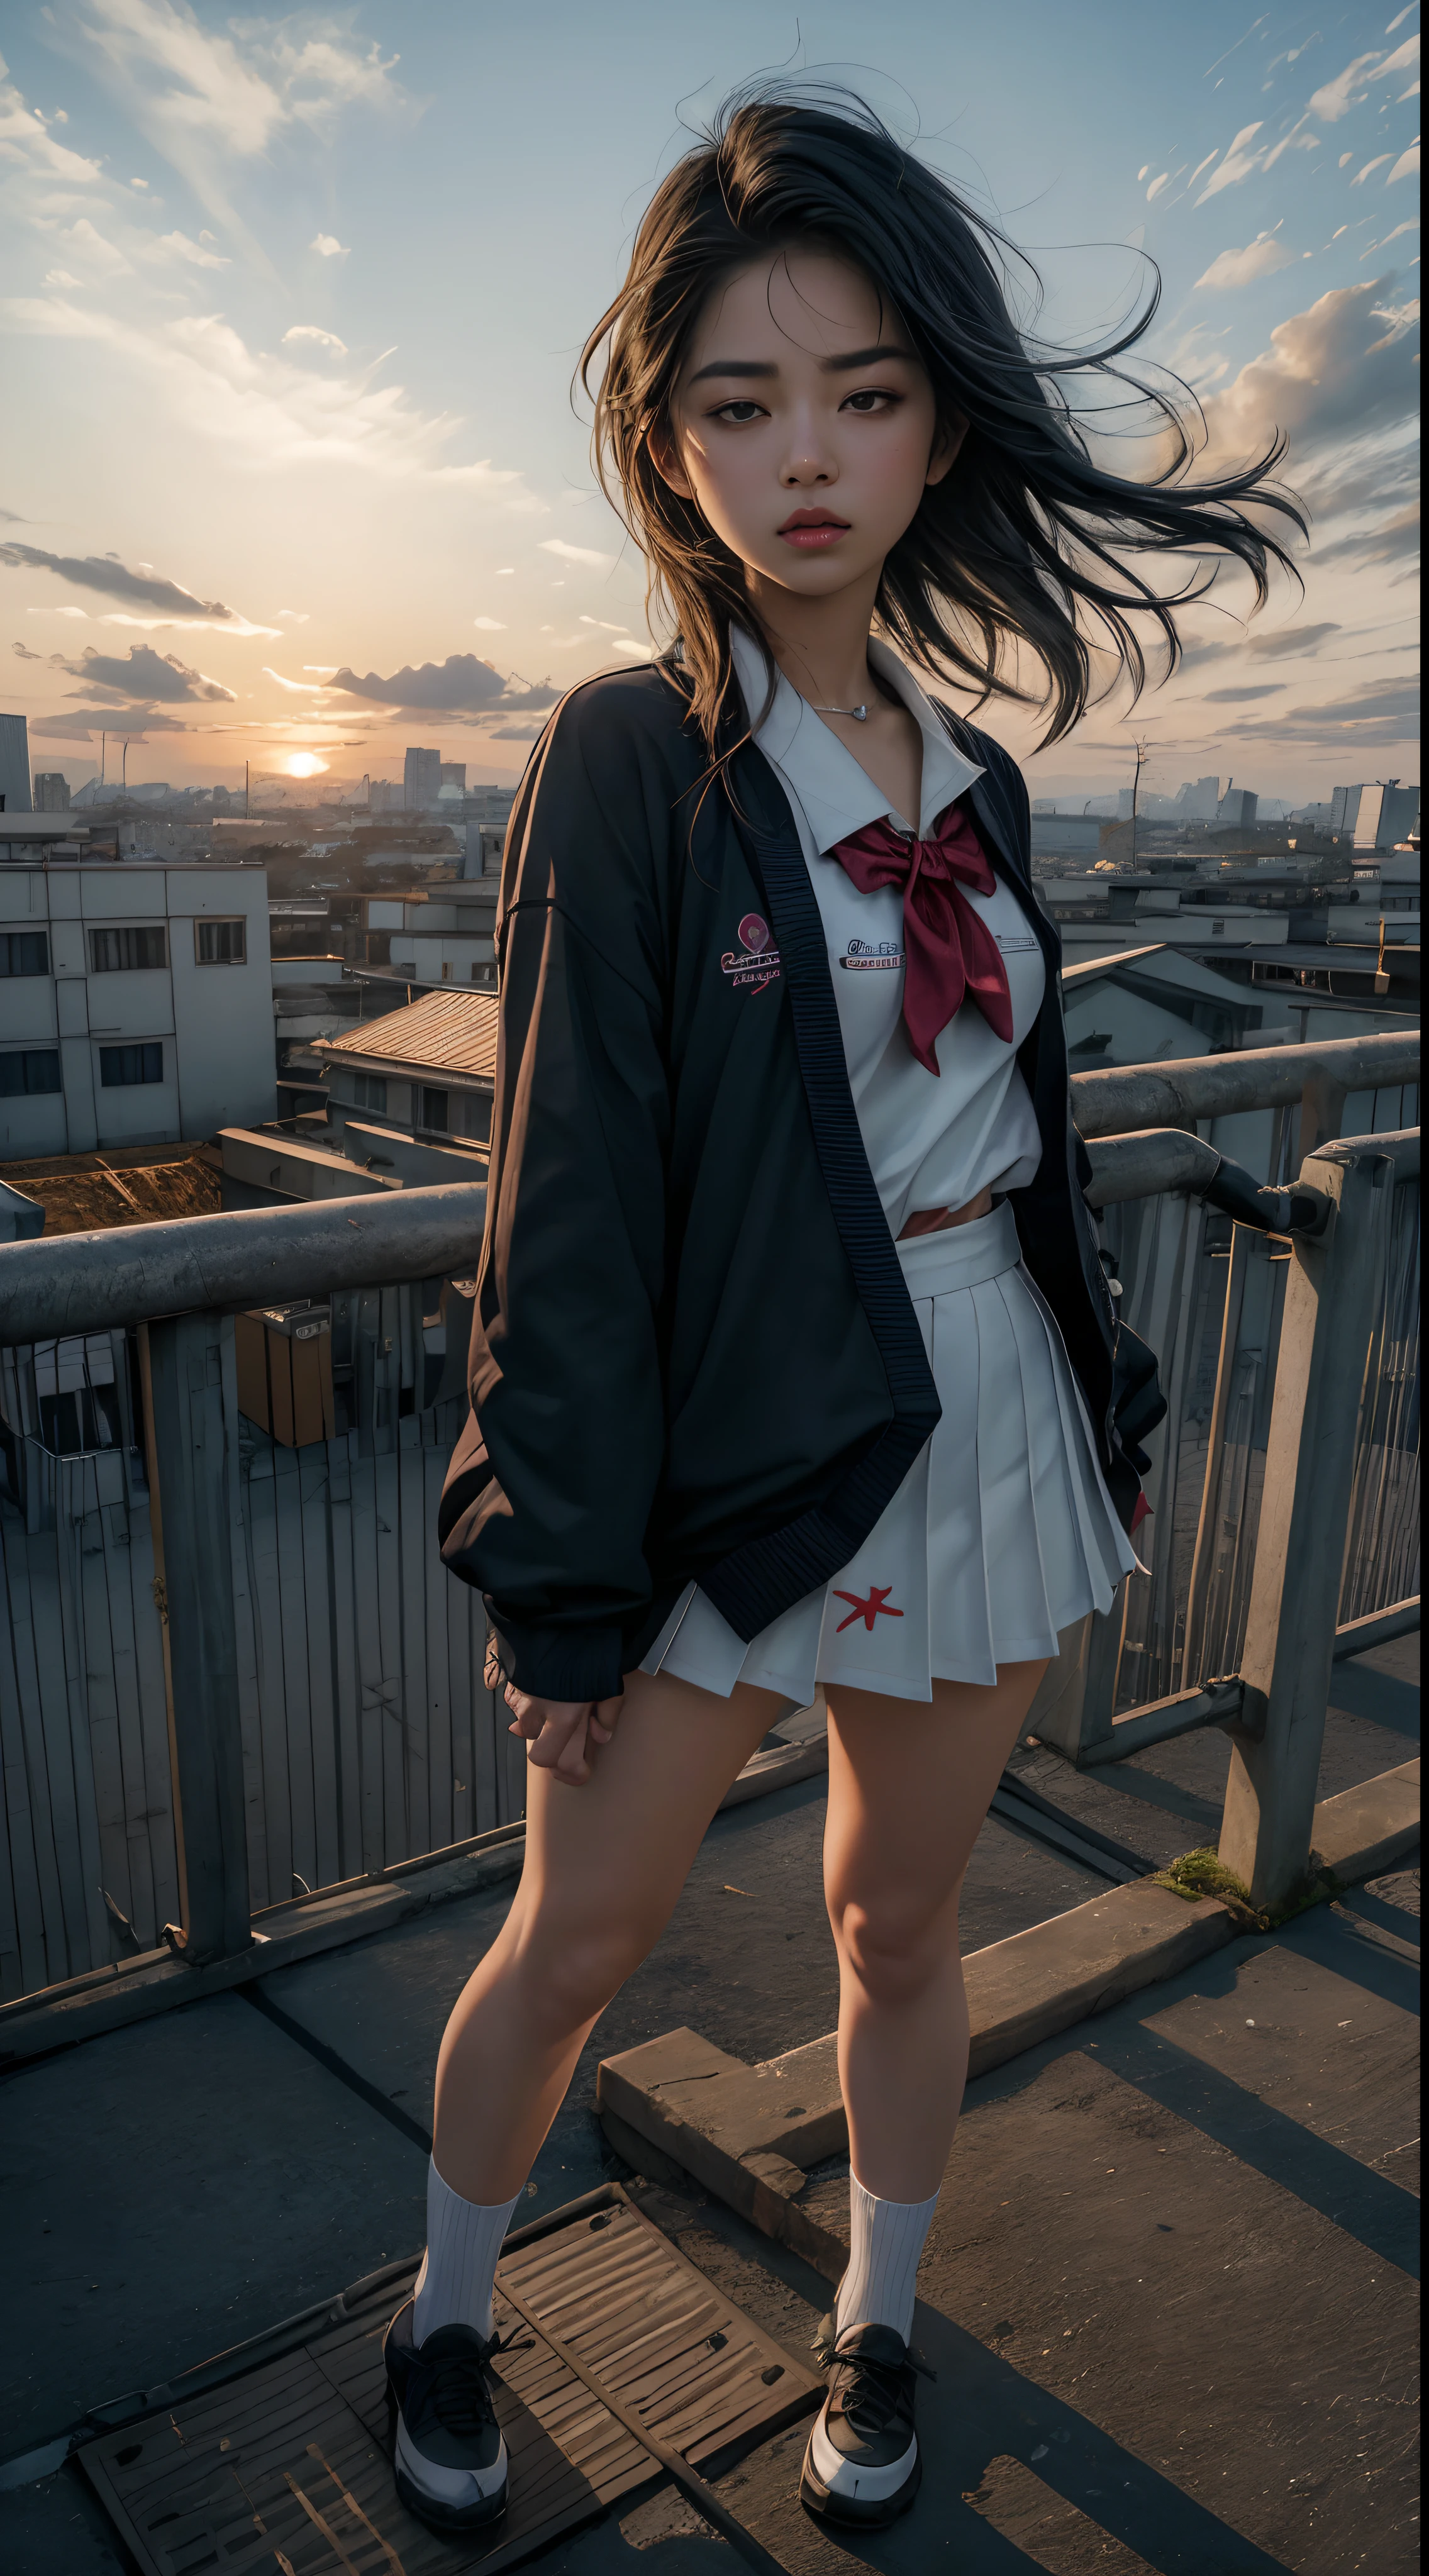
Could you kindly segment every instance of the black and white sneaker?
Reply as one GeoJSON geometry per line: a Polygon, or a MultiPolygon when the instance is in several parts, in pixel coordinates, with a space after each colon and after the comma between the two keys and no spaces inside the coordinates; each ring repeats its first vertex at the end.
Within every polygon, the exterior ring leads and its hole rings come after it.
{"type": "Polygon", "coordinates": [[[913,2359],[903,2338],[886,2324],[854,2324],[835,2340],[833,2316],[825,2319],[816,2352],[830,2374],[829,2394],[812,2428],[804,2459],[799,2495],[806,2508],[829,2522],[868,2527],[890,2523],[911,2505],[921,2484],[921,2463],[914,2424],[915,2374],[932,2375],[913,2359]]]}
{"type": "Polygon", "coordinates": [[[410,2299],[391,2321],[383,2345],[398,2496],[407,2509],[433,2529],[444,2534],[462,2534],[495,2521],[506,2511],[508,2479],[507,2448],[494,2412],[489,2362],[503,2347],[497,2338],[484,2339],[469,2327],[457,2323],[440,2328],[418,2346],[413,2339],[414,2305],[410,2299]]]}

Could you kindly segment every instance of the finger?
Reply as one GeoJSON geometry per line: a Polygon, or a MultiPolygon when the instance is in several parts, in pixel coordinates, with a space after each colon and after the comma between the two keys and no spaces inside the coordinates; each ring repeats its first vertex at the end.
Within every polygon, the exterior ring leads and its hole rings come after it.
{"type": "Polygon", "coordinates": [[[575,1708],[562,1713],[559,1717],[547,1715],[538,1729],[532,1720],[530,1731],[531,1739],[528,1759],[539,1767],[556,1769],[569,1742],[574,1738],[578,1747],[583,1747],[586,1712],[585,1708],[575,1708]]]}

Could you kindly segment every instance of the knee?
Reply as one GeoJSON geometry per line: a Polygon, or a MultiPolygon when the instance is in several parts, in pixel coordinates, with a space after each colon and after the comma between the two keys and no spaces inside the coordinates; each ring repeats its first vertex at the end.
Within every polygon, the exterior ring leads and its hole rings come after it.
{"type": "Polygon", "coordinates": [[[842,1967],[873,2002],[891,2009],[914,2002],[940,1977],[957,1948],[956,1896],[935,1901],[912,1889],[891,1887],[879,1890],[845,1891],[830,1895],[829,1912],[842,1967]]]}
{"type": "Polygon", "coordinates": [[[526,2006],[534,2026],[545,2036],[557,2041],[596,2019],[647,1955],[654,1937],[633,1921],[588,1925],[539,1919],[519,1945],[526,2006]]]}

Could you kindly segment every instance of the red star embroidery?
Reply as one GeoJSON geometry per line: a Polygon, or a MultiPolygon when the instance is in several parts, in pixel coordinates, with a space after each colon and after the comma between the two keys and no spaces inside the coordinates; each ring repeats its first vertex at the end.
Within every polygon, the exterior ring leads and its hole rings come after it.
{"type": "Polygon", "coordinates": [[[876,1616],[880,1614],[900,1618],[905,1614],[898,1608],[889,1606],[888,1597],[892,1587],[871,1587],[867,1600],[836,1588],[835,1596],[853,1604],[847,1617],[841,1621],[835,1633],[840,1633],[862,1616],[868,1631],[872,1632],[876,1616]]]}

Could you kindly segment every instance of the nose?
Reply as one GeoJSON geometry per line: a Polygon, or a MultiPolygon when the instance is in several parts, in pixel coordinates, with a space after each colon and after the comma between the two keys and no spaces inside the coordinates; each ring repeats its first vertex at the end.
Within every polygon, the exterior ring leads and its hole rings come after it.
{"type": "Polygon", "coordinates": [[[838,479],[837,464],[819,433],[818,425],[811,409],[800,409],[792,420],[788,449],[780,471],[780,481],[786,489],[828,487],[838,479]]]}

